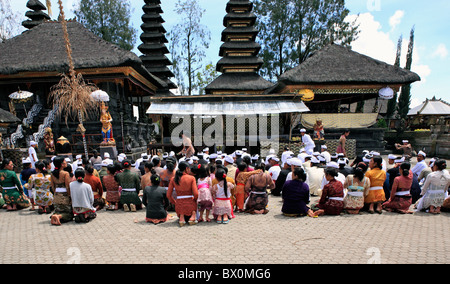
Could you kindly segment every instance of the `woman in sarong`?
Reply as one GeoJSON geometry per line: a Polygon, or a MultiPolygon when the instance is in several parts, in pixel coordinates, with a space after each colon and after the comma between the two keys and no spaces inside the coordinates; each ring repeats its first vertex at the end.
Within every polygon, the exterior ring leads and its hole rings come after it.
{"type": "Polygon", "coordinates": [[[51,190],[51,176],[47,172],[45,168],[45,164],[41,161],[37,161],[35,165],[37,173],[30,176],[28,183],[28,189],[33,190],[34,188],[35,194],[35,204],[39,207],[38,212],[40,214],[47,213],[51,213],[50,206],[54,205],[53,204],[53,194],[51,190]]]}
{"type": "Polygon", "coordinates": [[[345,157],[346,155],[347,157],[346,148],[346,144],[347,138],[350,133],[350,131],[349,130],[345,130],[345,131],[341,136],[339,140],[339,144],[336,151],[339,155],[339,153],[343,153],[345,157]]]}
{"type": "Polygon", "coordinates": [[[80,223],[86,223],[93,219],[97,217],[96,210],[94,207],[94,193],[90,184],[85,182],[84,183],[85,174],[85,170],[80,167],[75,171],[75,175],[76,181],[70,182],[70,188],[72,204],[75,222],[80,223]]]}
{"type": "Polygon", "coordinates": [[[282,191],[283,204],[282,209],[283,215],[290,217],[304,216],[307,215],[312,218],[313,212],[307,205],[310,201],[309,187],[306,182],[306,174],[302,168],[296,168],[292,174],[293,179],[285,182],[282,191]]]}
{"type": "Polygon", "coordinates": [[[198,221],[200,222],[204,221],[209,222],[212,220],[209,218],[210,212],[213,207],[213,200],[211,192],[212,188],[212,181],[210,177],[209,171],[207,169],[205,165],[198,164],[197,166],[193,168],[195,175],[197,179],[197,184],[199,196],[197,200],[199,215],[198,221]],[[205,219],[203,217],[205,210],[206,212],[205,219]]]}
{"type": "Polygon", "coordinates": [[[73,212],[71,200],[70,195],[70,186],[71,178],[69,173],[63,170],[63,169],[67,167],[67,163],[64,157],[58,156],[53,160],[54,168],[56,168],[52,171],[51,178],[51,183],[52,191],[54,194],[54,198],[53,203],[55,207],[54,213],[51,217],[51,224],[55,225],[59,225],[73,220],[73,212]]]}
{"type": "Polygon", "coordinates": [[[103,197],[103,186],[101,181],[99,177],[95,176],[94,175],[94,167],[91,165],[86,165],[85,168],[85,173],[84,182],[89,184],[91,186],[94,196],[94,207],[97,211],[102,210],[106,203],[104,198],[103,197]]]}
{"type": "Polygon", "coordinates": [[[5,158],[2,162],[0,173],[0,185],[2,188],[2,194],[5,202],[7,206],[7,211],[14,211],[18,210],[18,207],[22,208],[26,208],[30,206],[30,202],[28,198],[24,193],[22,185],[17,175],[13,170],[14,166],[13,162],[9,159],[5,158]]]}
{"type": "Polygon", "coordinates": [[[142,202],[138,195],[141,188],[141,184],[139,174],[131,171],[131,161],[125,158],[122,162],[123,171],[116,175],[116,180],[122,189],[120,198],[120,202],[123,206],[125,212],[134,211],[142,209],[142,202]]]}
{"type": "Polygon", "coordinates": [[[370,185],[369,194],[365,198],[364,202],[369,205],[369,213],[372,214],[375,212],[382,214],[382,203],[386,200],[383,186],[386,179],[386,172],[382,170],[382,158],[378,156],[374,156],[376,157],[372,157],[369,163],[370,170],[366,172],[366,177],[368,177],[370,181],[370,185]],[[375,211],[373,210],[376,205],[375,211]]]}
{"type": "Polygon", "coordinates": [[[324,215],[339,215],[343,211],[344,205],[344,195],[343,184],[335,179],[338,175],[337,169],[333,168],[327,168],[325,171],[325,177],[328,182],[324,187],[322,193],[319,203],[314,206],[314,212],[313,216],[316,217],[324,215]]]}
{"type": "Polygon", "coordinates": [[[344,199],[344,208],[348,214],[358,214],[360,210],[364,207],[364,197],[368,195],[370,187],[370,182],[369,178],[365,177],[365,173],[369,167],[365,163],[361,162],[357,166],[353,175],[348,175],[346,179],[344,184],[344,188],[347,188],[347,194],[344,199]]]}
{"type": "Polygon", "coordinates": [[[266,214],[270,211],[267,209],[268,201],[268,196],[267,189],[271,190],[275,188],[275,184],[269,174],[263,171],[264,167],[264,164],[259,163],[255,168],[256,171],[261,169],[261,173],[253,175],[249,178],[245,186],[245,191],[248,196],[245,206],[245,212],[253,214],[266,214]]]}
{"type": "Polygon", "coordinates": [[[218,181],[218,183],[214,185],[211,192],[214,200],[214,216],[217,216],[217,223],[222,224],[227,224],[232,217],[233,206],[230,198],[232,194],[231,191],[234,186],[232,183],[227,181],[227,175],[225,169],[220,168],[216,172],[215,176],[218,181]]]}
{"type": "Polygon", "coordinates": [[[190,169],[188,163],[183,161],[179,165],[174,177],[170,181],[167,193],[167,197],[171,203],[175,205],[175,210],[179,218],[179,222],[180,228],[186,224],[186,218],[187,216],[189,225],[193,225],[197,224],[196,215],[197,208],[198,190],[196,182],[195,177],[189,174],[190,169]],[[175,189],[176,193],[176,198],[174,198],[172,194],[175,189]]]}
{"type": "Polygon", "coordinates": [[[108,210],[118,210],[119,208],[120,194],[119,189],[119,185],[115,179],[116,167],[113,165],[108,165],[107,168],[107,175],[103,177],[103,182],[104,188],[106,192],[106,201],[109,205],[108,210]]]}
{"type": "Polygon", "coordinates": [[[389,200],[382,205],[383,209],[390,212],[396,212],[404,214],[409,214],[414,213],[409,210],[412,203],[412,197],[410,193],[411,188],[413,180],[413,174],[410,170],[411,166],[409,163],[402,163],[399,168],[400,176],[396,177],[394,180],[389,200]]]}
{"type": "MultiPolygon", "coordinates": [[[[419,201],[418,210],[429,209],[429,212],[433,214],[438,214],[441,212],[441,208],[446,200],[448,196],[448,189],[450,185],[450,175],[446,169],[447,165],[445,160],[439,160],[434,163],[433,168],[433,172],[428,175],[424,184],[422,188],[422,199],[419,201]]],[[[448,207],[448,202],[446,202],[445,207],[448,207]]]]}
{"type": "Polygon", "coordinates": [[[146,208],[146,221],[150,223],[157,224],[166,222],[170,219],[170,215],[168,215],[167,210],[169,203],[166,193],[166,189],[160,186],[161,179],[158,174],[153,174],[150,179],[151,181],[151,185],[149,185],[144,188],[142,201],[146,208]]]}
{"type": "Polygon", "coordinates": [[[247,197],[245,190],[245,185],[250,177],[253,175],[262,173],[262,170],[247,171],[249,166],[245,163],[243,162],[238,165],[239,173],[237,174],[236,181],[236,188],[235,192],[236,206],[238,212],[244,212],[244,204],[247,197]]]}

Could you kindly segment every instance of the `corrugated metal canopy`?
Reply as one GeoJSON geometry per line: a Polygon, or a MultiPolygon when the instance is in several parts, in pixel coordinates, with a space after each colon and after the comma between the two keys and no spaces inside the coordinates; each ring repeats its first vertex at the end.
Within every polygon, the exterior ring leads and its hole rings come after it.
{"type": "Polygon", "coordinates": [[[302,102],[284,101],[246,102],[240,102],[219,102],[215,103],[209,102],[194,102],[190,103],[180,102],[152,102],[146,114],[157,114],[180,115],[243,115],[266,114],[297,113],[310,112],[309,108],[302,102]]]}

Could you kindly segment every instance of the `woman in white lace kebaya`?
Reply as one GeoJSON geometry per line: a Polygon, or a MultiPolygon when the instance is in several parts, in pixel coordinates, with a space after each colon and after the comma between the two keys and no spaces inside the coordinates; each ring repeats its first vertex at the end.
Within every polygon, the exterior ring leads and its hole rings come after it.
{"type": "Polygon", "coordinates": [[[428,175],[425,182],[423,186],[421,195],[423,196],[418,205],[417,208],[418,211],[429,208],[429,212],[433,214],[439,214],[441,207],[448,196],[448,189],[450,185],[450,174],[446,169],[447,165],[445,160],[439,160],[434,163],[433,168],[432,166],[433,172],[428,175]]]}

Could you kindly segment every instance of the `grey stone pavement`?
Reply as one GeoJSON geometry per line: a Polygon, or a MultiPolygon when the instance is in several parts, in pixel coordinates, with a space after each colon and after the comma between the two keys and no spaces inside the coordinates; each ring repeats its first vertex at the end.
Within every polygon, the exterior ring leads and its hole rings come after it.
{"type": "Polygon", "coordinates": [[[99,264],[281,264],[364,264],[371,263],[394,264],[450,264],[450,213],[435,215],[420,212],[410,215],[403,215],[385,212],[381,215],[364,213],[357,215],[325,216],[317,218],[289,218],[280,214],[282,202],[280,197],[270,197],[269,206],[270,212],[266,215],[252,215],[240,213],[228,224],[203,223],[193,226],[178,227],[177,217],[164,224],[155,225],[144,222],[145,211],[131,212],[101,210],[97,218],[87,224],[67,223],[59,227],[50,225],[49,215],[40,215],[27,209],[14,212],[0,211],[0,264],[64,264],[68,263],[99,264]]]}
{"type": "MultiPolygon", "coordinates": [[[[103,210],[98,213],[98,217],[88,224],[67,223],[60,226],[52,226],[48,215],[40,215],[35,211],[23,210],[14,212],[0,211],[0,264],[64,264],[68,263],[95,264],[279,264],[367,264],[375,263],[388,264],[450,264],[450,213],[435,215],[419,212],[409,215],[385,212],[371,215],[365,212],[359,215],[324,216],[317,218],[289,218],[281,214],[282,201],[280,197],[270,196],[268,215],[254,215],[239,213],[227,224],[203,223],[193,226],[185,226],[180,228],[176,217],[164,224],[154,225],[145,222],[145,209],[137,212],[109,211],[103,210]]],[[[168,212],[174,216],[175,212],[168,212]]],[[[312,201],[317,201],[317,196],[312,201]]]]}

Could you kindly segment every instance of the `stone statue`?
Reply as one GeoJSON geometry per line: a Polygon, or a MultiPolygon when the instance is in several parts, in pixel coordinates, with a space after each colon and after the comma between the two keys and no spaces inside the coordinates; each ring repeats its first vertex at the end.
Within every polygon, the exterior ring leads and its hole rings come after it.
{"type": "Polygon", "coordinates": [[[321,119],[318,119],[314,125],[314,140],[324,140],[324,126],[321,119]]]}
{"type": "Polygon", "coordinates": [[[105,146],[106,145],[115,146],[116,144],[114,137],[113,139],[112,119],[111,115],[108,111],[108,107],[106,106],[104,102],[102,102],[101,106],[101,110],[100,121],[102,124],[102,137],[103,141],[102,141],[101,145],[105,146]]]}
{"type": "Polygon", "coordinates": [[[45,146],[45,150],[47,155],[55,155],[56,151],[56,149],[54,141],[54,136],[52,132],[52,129],[48,127],[48,128],[45,129],[44,140],[45,146]]]}

